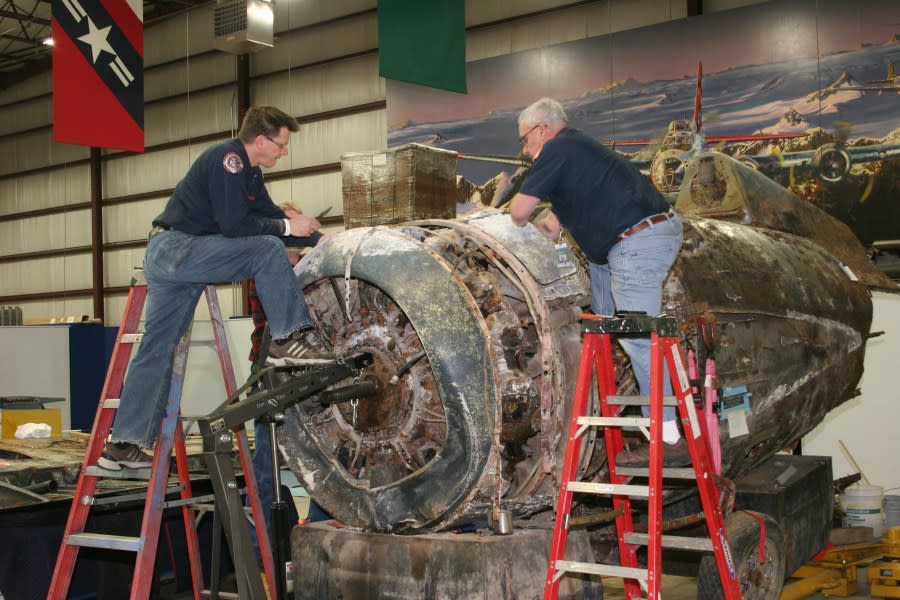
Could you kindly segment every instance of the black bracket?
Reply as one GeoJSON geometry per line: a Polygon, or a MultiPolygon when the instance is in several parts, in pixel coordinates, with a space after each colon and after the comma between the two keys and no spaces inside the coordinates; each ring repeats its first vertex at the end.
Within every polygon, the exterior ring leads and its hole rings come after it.
{"type": "Polygon", "coordinates": [[[582,333],[599,333],[621,335],[645,335],[654,332],[663,337],[677,337],[677,330],[675,318],[669,317],[648,317],[644,312],[622,312],[610,318],[594,317],[582,319],[582,333]]]}
{"type": "MultiPolygon", "coordinates": [[[[269,367],[261,370],[224,403],[209,415],[197,419],[198,428],[203,437],[203,455],[212,483],[217,515],[220,519],[231,551],[236,577],[247,587],[248,600],[265,600],[267,596],[261,582],[260,571],[252,541],[248,522],[244,515],[243,499],[233,464],[234,432],[253,419],[263,416],[272,421],[287,408],[296,404],[309,401],[317,395],[326,399],[315,404],[322,405],[371,395],[375,392],[374,384],[364,382],[326,391],[327,387],[351,377],[356,377],[361,370],[373,363],[372,355],[364,353],[343,361],[319,366],[297,366],[269,367]],[[261,381],[268,390],[242,399],[240,395],[261,381]],[[290,377],[285,381],[278,374],[290,373],[290,377]]],[[[284,564],[275,564],[278,600],[287,600],[284,591],[284,564]]]]}

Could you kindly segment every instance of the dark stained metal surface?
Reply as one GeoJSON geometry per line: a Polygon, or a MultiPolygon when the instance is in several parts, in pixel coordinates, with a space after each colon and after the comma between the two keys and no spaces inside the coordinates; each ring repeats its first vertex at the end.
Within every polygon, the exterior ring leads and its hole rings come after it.
{"type": "Polygon", "coordinates": [[[871,287],[893,291],[900,290],[896,283],[875,267],[867,257],[864,248],[848,226],[809,202],[802,199],[767,177],[760,177],[758,171],[726,155],[716,152],[709,152],[697,158],[687,170],[675,205],[682,214],[712,218],[784,232],[806,238],[821,246],[836,259],[849,267],[859,279],[871,287]]]}
{"type": "Polygon", "coordinates": [[[685,243],[666,286],[667,312],[681,322],[684,336],[698,348],[702,347],[695,330],[700,319],[716,325],[717,343],[714,348],[719,386],[747,386],[750,393],[749,435],[732,438],[726,421],[721,421],[724,473],[732,477],[745,472],[811,430],[828,411],[852,396],[862,372],[865,339],[871,320],[871,303],[866,286],[850,281],[838,262],[815,244],[795,236],[713,220],[686,218],[685,243]]]}
{"type": "MultiPolygon", "coordinates": [[[[520,230],[504,215],[493,211],[454,221],[432,221],[348,231],[330,237],[311,252],[297,268],[315,319],[340,356],[366,350],[376,356],[376,364],[363,375],[377,384],[376,398],[289,414],[279,444],[312,497],[338,519],[365,530],[401,533],[434,531],[484,520],[490,508],[502,507],[521,517],[552,507],[562,450],[560,438],[573,389],[580,347],[579,313],[589,303],[585,265],[560,271],[554,246],[529,226],[520,230]]],[[[716,205],[705,196],[711,189],[691,185],[691,172],[683,189],[694,190],[684,211],[685,243],[664,287],[664,312],[677,318],[681,340],[707,354],[698,332],[702,322],[713,328],[719,387],[748,386],[747,434],[731,430],[727,420],[720,421],[725,477],[738,477],[813,429],[828,411],[854,395],[861,373],[872,308],[867,286],[849,273],[868,275],[861,247],[848,246],[839,261],[812,230],[832,231],[828,216],[810,207],[814,225],[793,223],[781,204],[794,201],[768,192],[761,174],[716,161],[703,176],[733,197],[746,192],[742,205],[716,205]],[[697,217],[696,211],[717,212],[729,220],[697,217]],[[812,236],[791,234],[791,226],[812,236]]],[[[580,471],[587,479],[605,478],[603,445],[588,442],[580,471]]],[[[624,355],[618,353],[617,371],[620,393],[633,393],[634,383],[624,355]]]]}

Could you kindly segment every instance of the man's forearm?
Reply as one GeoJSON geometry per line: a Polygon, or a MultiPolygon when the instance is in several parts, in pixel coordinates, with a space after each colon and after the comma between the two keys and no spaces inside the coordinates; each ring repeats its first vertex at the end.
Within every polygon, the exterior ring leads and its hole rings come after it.
{"type": "Polygon", "coordinates": [[[514,224],[521,227],[528,223],[531,214],[539,202],[538,198],[521,193],[517,193],[513,198],[510,204],[510,216],[514,224]]]}

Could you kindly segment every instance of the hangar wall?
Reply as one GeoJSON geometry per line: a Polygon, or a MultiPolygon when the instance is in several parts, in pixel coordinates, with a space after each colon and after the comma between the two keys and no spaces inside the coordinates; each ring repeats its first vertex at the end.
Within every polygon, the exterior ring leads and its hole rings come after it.
{"type": "MultiPolygon", "coordinates": [[[[378,76],[376,0],[348,0],[339,3],[280,1],[275,10],[275,47],[250,55],[251,104],[273,104],[300,118],[302,131],[292,138],[290,154],[266,175],[275,201],[291,200],[313,215],[333,206],[331,215],[342,214],[340,154],[386,147],[385,81],[378,76]]],[[[209,145],[233,135],[237,127],[237,57],[213,49],[212,3],[144,27],[146,151],[141,155],[102,150],[105,324],[118,325],[133,267],[141,264],[146,230],[194,158],[209,145]]],[[[89,148],[53,142],[51,76],[48,71],[0,93],[0,205],[0,303],[21,305],[26,318],[60,315],[93,315],[91,292],[92,280],[89,148]]],[[[467,4],[467,60],[475,60],[687,17],[685,0],[506,0],[487,3],[469,0],[467,4]]],[[[225,316],[240,314],[240,290],[227,287],[219,290],[225,316]]],[[[703,6],[706,13],[752,4],[752,0],[707,0],[703,6]]],[[[197,317],[205,318],[202,302],[197,317]]]]}
{"type": "MultiPolygon", "coordinates": [[[[311,2],[280,0],[276,10],[276,47],[251,56],[251,103],[273,103],[302,119],[302,132],[292,138],[290,153],[266,179],[275,199],[293,199],[312,215],[332,206],[331,216],[342,213],[339,161],[341,153],[386,147],[385,82],[378,75],[376,1],[311,2]]],[[[212,49],[212,6],[201,7],[145,28],[146,153],[137,156],[103,151],[104,286],[116,290],[106,293],[105,324],[118,325],[132,268],[141,263],[148,224],[161,210],[171,189],[205,146],[231,135],[236,126],[236,57],[212,49]]],[[[88,149],[53,142],[51,77],[48,71],[0,93],[0,286],[0,304],[18,304],[31,317],[92,314],[88,149]]],[[[467,0],[467,59],[471,61],[687,17],[686,0],[497,0],[490,2],[467,0]]],[[[834,455],[836,476],[854,471],[838,448],[838,439],[845,441],[873,482],[889,487],[898,485],[890,462],[878,459],[898,453],[884,445],[892,436],[890,415],[897,398],[896,386],[889,378],[900,331],[896,297],[877,297],[874,329],[888,332],[870,343],[862,396],[843,405],[804,441],[805,452],[834,455]]],[[[763,0],[703,0],[705,14],[756,4],[763,0]]],[[[239,313],[240,289],[220,289],[225,316],[239,313]]],[[[236,334],[239,379],[245,376],[246,322],[236,334]]],[[[212,370],[196,388],[205,389],[218,375],[212,370]]],[[[201,302],[198,316],[205,319],[205,303],[201,302]]]]}

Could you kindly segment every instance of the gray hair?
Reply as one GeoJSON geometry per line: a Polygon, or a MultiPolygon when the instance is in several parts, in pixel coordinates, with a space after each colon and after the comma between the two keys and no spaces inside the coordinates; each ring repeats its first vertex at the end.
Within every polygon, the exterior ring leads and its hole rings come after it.
{"type": "Polygon", "coordinates": [[[545,97],[536,101],[523,110],[518,117],[518,122],[530,126],[535,126],[539,124],[544,123],[550,126],[562,126],[568,124],[568,118],[561,104],[557,101],[549,97],[545,97]]]}

